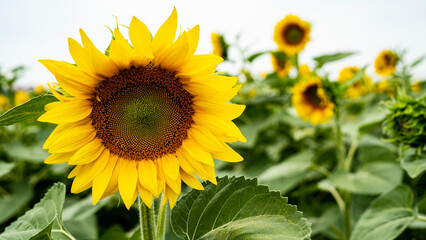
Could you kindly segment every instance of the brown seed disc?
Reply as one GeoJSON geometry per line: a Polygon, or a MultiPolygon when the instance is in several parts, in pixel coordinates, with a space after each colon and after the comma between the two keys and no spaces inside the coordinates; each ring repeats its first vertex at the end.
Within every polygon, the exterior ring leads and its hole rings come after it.
{"type": "Polygon", "coordinates": [[[116,75],[103,81],[96,89],[96,97],[92,98],[93,104],[92,116],[94,126],[97,132],[97,137],[103,140],[104,144],[111,152],[127,159],[140,160],[146,159],[153,160],[167,154],[175,153],[187,136],[187,132],[193,122],[192,117],[194,111],[192,107],[192,95],[185,90],[181,82],[175,77],[175,73],[158,67],[147,66],[122,70],[116,75]]]}
{"type": "Polygon", "coordinates": [[[318,85],[316,84],[309,86],[306,89],[303,93],[303,95],[307,102],[313,106],[318,107],[320,107],[322,102],[322,100],[318,95],[317,91],[318,89],[318,85]]]}
{"type": "Polygon", "coordinates": [[[302,40],[305,34],[305,32],[299,25],[295,24],[290,24],[283,29],[282,34],[283,37],[287,43],[288,44],[292,45],[296,45],[300,43],[302,40]]]}

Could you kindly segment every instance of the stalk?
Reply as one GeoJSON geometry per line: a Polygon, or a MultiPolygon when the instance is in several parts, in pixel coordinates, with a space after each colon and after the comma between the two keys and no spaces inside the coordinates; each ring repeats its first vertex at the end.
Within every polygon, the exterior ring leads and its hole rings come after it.
{"type": "Polygon", "coordinates": [[[141,240],[156,240],[156,233],[154,215],[154,210],[150,208],[147,207],[141,200],[139,196],[138,197],[138,202],[139,214],[141,233],[141,240]]]}

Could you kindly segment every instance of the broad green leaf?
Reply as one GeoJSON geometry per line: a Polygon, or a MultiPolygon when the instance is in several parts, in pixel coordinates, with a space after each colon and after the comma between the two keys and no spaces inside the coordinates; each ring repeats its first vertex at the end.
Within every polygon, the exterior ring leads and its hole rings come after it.
{"type": "Polygon", "coordinates": [[[366,135],[360,140],[358,154],[358,159],[362,162],[371,162],[384,161],[393,162],[396,160],[397,156],[394,150],[394,146],[390,143],[382,140],[371,135],[366,135]]]}
{"type": "Polygon", "coordinates": [[[36,235],[30,238],[30,240],[52,240],[52,231],[53,225],[56,219],[56,216],[49,224],[36,235]]]}
{"type": "MultiPolygon", "coordinates": [[[[35,205],[32,209],[28,211],[9,226],[6,229],[0,236],[0,240],[18,239],[23,240],[31,239],[36,236],[41,232],[46,231],[53,220],[53,224],[51,233],[52,239],[59,240],[73,240],[73,239],[64,227],[62,223],[62,210],[65,198],[65,185],[61,183],[56,183],[49,190],[41,201],[35,205]]],[[[42,232],[40,236],[43,236],[42,232]]]]}
{"type": "Polygon", "coordinates": [[[307,150],[297,154],[280,163],[269,168],[265,171],[259,176],[259,182],[268,185],[271,189],[280,190],[283,194],[302,181],[312,164],[313,155],[312,151],[307,150]]]}
{"type": "Polygon", "coordinates": [[[253,54],[247,58],[247,61],[252,62],[257,58],[263,55],[264,54],[272,52],[270,51],[262,51],[264,52],[260,52],[253,54]]]}
{"type": "Polygon", "coordinates": [[[26,161],[34,163],[43,163],[43,162],[49,155],[48,151],[45,149],[43,149],[43,142],[36,142],[35,144],[28,146],[20,142],[16,141],[17,142],[11,142],[4,145],[7,150],[7,152],[8,156],[16,161],[26,161]]]}
{"type": "Polygon", "coordinates": [[[282,198],[278,192],[270,192],[267,186],[258,185],[256,179],[245,179],[244,177],[234,178],[225,177],[218,179],[217,185],[210,183],[204,184],[205,190],[201,191],[197,190],[193,190],[180,199],[172,211],[171,219],[171,223],[173,230],[177,236],[187,240],[198,239],[264,239],[309,239],[310,231],[310,225],[305,218],[302,217],[302,213],[297,211],[296,206],[288,204],[287,198],[282,198]]]}
{"type": "MultiPolygon", "coordinates": [[[[100,238],[100,240],[127,240],[126,234],[122,227],[119,225],[117,224],[110,227],[105,231],[102,234],[100,238]]],[[[139,239],[137,240],[141,239],[139,234],[139,239]]],[[[133,240],[132,238],[129,239],[133,240]]],[[[140,230],[139,231],[140,233],[140,230]]]]}
{"type": "Polygon", "coordinates": [[[426,55],[422,56],[414,61],[410,66],[410,67],[414,67],[421,63],[422,61],[423,63],[423,61],[426,57],[426,55]]]}
{"type": "Polygon", "coordinates": [[[22,104],[11,109],[0,116],[0,126],[6,126],[10,125],[27,120],[32,119],[38,118],[40,116],[45,113],[44,106],[49,103],[57,101],[56,97],[50,94],[43,94],[36,97],[22,104]]]}
{"type": "Polygon", "coordinates": [[[342,52],[340,53],[328,54],[319,56],[314,58],[313,60],[317,61],[318,67],[320,67],[326,63],[327,63],[340,60],[353,55],[357,52],[342,52]]]}
{"type": "Polygon", "coordinates": [[[411,208],[413,199],[411,189],[405,185],[400,185],[383,194],[373,201],[369,207],[360,218],[356,224],[352,235],[351,240],[378,240],[376,239],[389,240],[394,239],[402,233],[406,228],[415,218],[415,211],[411,208]]]}
{"type": "Polygon", "coordinates": [[[402,171],[397,163],[385,162],[374,162],[372,163],[368,163],[364,165],[355,173],[350,173],[340,170],[334,172],[329,176],[329,180],[331,184],[337,188],[354,193],[358,194],[362,194],[369,195],[379,194],[388,190],[392,188],[401,183],[402,179],[402,171]]]}
{"type": "Polygon", "coordinates": [[[7,174],[15,167],[15,163],[11,162],[13,163],[3,162],[5,161],[0,161],[0,178],[7,174]]]}
{"type": "Polygon", "coordinates": [[[401,166],[408,174],[411,178],[415,178],[417,177],[425,171],[426,171],[426,153],[424,152],[418,153],[417,149],[411,148],[409,148],[404,151],[403,156],[401,162],[401,166]]]}
{"type": "Polygon", "coordinates": [[[26,206],[33,196],[33,190],[31,186],[30,186],[28,182],[18,182],[13,185],[12,193],[8,196],[4,196],[0,198],[0,224],[4,223],[17,214],[20,210],[26,206]]]}
{"type": "MultiPolygon", "coordinates": [[[[423,198],[422,200],[418,202],[415,208],[417,213],[417,215],[422,217],[422,219],[426,219],[426,198],[423,198]]],[[[414,229],[426,229],[426,221],[422,220],[421,220],[416,217],[415,221],[414,221],[410,224],[409,228],[414,229]]]]}

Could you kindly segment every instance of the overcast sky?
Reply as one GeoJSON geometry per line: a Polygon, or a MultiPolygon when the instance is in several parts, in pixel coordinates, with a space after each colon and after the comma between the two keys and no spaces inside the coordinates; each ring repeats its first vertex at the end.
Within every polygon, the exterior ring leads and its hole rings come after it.
{"type": "MultiPolygon", "coordinates": [[[[252,52],[277,48],[272,38],[275,24],[288,14],[295,14],[312,24],[311,40],[300,57],[301,61],[312,65],[312,57],[322,54],[340,51],[358,51],[357,55],[340,62],[328,66],[326,70],[331,72],[331,76],[336,76],[343,66],[371,64],[368,70],[374,76],[373,62],[378,53],[384,49],[406,49],[408,62],[426,54],[426,1],[422,0],[403,1],[397,0],[364,0],[352,1],[330,0],[292,1],[276,0],[217,0],[213,1],[193,0],[157,1],[133,0],[105,0],[101,1],[79,0],[0,0],[0,65],[3,73],[18,65],[23,65],[28,67],[24,77],[19,80],[18,86],[27,87],[46,82],[54,81],[54,77],[36,60],[41,59],[50,59],[72,61],[68,51],[67,38],[71,37],[79,41],[78,29],[83,28],[98,48],[104,50],[108,45],[111,35],[105,25],[115,27],[115,19],[112,15],[117,16],[120,24],[129,25],[132,16],[136,16],[146,24],[153,34],[169,15],[175,5],[178,12],[178,21],[183,30],[199,24],[201,28],[201,36],[197,53],[208,53],[212,50],[210,35],[212,31],[224,33],[227,39],[234,39],[237,34],[242,33],[241,43],[252,52]]],[[[265,56],[252,66],[255,72],[271,69],[269,58],[265,56]]],[[[426,63],[422,63],[415,71],[416,76],[426,79],[426,63]]]]}

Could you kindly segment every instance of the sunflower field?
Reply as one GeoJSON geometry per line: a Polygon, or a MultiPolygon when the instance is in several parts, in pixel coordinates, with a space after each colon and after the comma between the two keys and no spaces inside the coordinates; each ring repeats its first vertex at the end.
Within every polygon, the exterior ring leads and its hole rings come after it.
{"type": "Polygon", "coordinates": [[[74,62],[46,59],[38,60],[52,75],[41,85],[28,89],[17,88],[16,82],[27,69],[21,66],[0,73],[0,240],[137,240],[254,239],[258,240],[315,239],[357,240],[426,239],[426,80],[418,78],[412,72],[426,57],[422,51],[415,61],[406,61],[406,51],[395,49],[383,49],[365,66],[349,65],[337,73],[329,72],[326,67],[351,58],[357,52],[341,51],[314,57],[311,64],[302,63],[299,58],[311,41],[313,24],[295,15],[286,15],[276,22],[272,38],[277,47],[253,52],[238,39],[216,32],[211,33],[211,53],[195,53],[201,40],[199,24],[189,28],[179,25],[176,7],[156,32],[150,32],[150,26],[137,17],[109,29],[112,36],[107,46],[96,46],[85,31],[79,30],[80,39],[68,38],[69,53],[74,62]],[[259,60],[269,58],[273,71],[258,73],[252,70],[259,60]],[[224,64],[238,70],[235,75],[223,69],[224,64]],[[375,71],[376,75],[370,76],[368,69],[375,71]]]}

